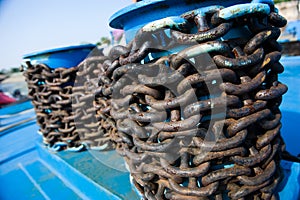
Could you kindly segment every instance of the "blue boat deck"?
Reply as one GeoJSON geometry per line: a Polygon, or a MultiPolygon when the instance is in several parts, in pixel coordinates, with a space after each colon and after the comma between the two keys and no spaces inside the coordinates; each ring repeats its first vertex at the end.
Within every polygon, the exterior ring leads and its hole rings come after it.
{"type": "Polygon", "coordinates": [[[299,88],[300,84],[300,56],[284,56],[281,58],[281,62],[285,69],[284,73],[280,74],[279,81],[280,81],[288,86],[288,90],[286,94],[283,95],[283,100],[280,108],[282,112],[282,126],[281,133],[284,140],[287,145],[286,146],[287,151],[296,156],[300,155],[300,149],[299,145],[300,137],[300,132],[298,128],[299,121],[300,117],[300,92],[299,88]]]}
{"type": "MultiPolygon", "coordinates": [[[[124,165],[123,160],[114,152],[107,152],[85,151],[80,153],[63,151],[59,152],[50,152],[42,143],[42,137],[37,134],[38,127],[33,119],[25,123],[17,125],[13,128],[8,129],[1,132],[0,137],[1,150],[0,155],[0,187],[1,191],[6,191],[0,193],[0,200],[23,199],[117,199],[139,199],[137,193],[132,189],[128,173],[111,168],[96,158],[101,157],[107,159],[114,159],[124,165]]],[[[21,116],[28,115],[34,115],[33,110],[29,109],[27,112],[20,116],[13,117],[10,121],[7,118],[6,125],[10,125],[14,122],[18,121],[21,116]]]]}

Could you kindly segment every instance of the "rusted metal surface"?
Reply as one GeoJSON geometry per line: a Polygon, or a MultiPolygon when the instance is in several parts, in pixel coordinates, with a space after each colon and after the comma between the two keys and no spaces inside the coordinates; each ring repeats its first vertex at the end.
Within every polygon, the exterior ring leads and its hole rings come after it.
{"type": "Polygon", "coordinates": [[[29,90],[29,95],[35,108],[37,122],[40,127],[39,131],[43,136],[43,142],[52,150],[56,151],[60,150],[79,151],[86,149],[103,150],[113,149],[114,145],[109,136],[111,131],[115,131],[115,123],[111,118],[109,114],[110,102],[104,97],[98,95],[98,75],[104,72],[103,66],[98,64],[106,60],[106,57],[97,55],[94,50],[94,55],[85,60],[76,67],[67,69],[63,68],[52,69],[43,64],[32,65],[27,61],[27,68],[24,72],[29,90]]]}
{"type": "MultiPolygon", "coordinates": [[[[103,64],[108,58],[104,56],[94,53],[93,55],[87,58],[81,63],[79,64],[78,69],[77,75],[74,86],[72,90],[73,110],[72,115],[76,124],[76,131],[80,136],[80,143],[85,145],[85,147],[90,149],[97,150],[109,150],[114,148],[114,144],[110,138],[111,132],[115,132],[116,130],[115,122],[114,122],[109,113],[110,109],[110,102],[106,97],[102,95],[101,90],[98,86],[98,76],[103,75],[106,71],[105,65],[103,64]]],[[[107,83],[107,79],[101,79],[107,83]]]]}
{"type": "Polygon", "coordinates": [[[47,145],[79,149],[83,146],[100,150],[115,148],[118,153],[124,157],[133,178],[133,184],[145,199],[228,199],[278,199],[277,188],[282,176],[279,164],[285,145],[280,135],[281,115],[279,108],[283,94],[287,91],[287,87],[278,81],[278,74],[283,72],[284,68],[279,62],[281,47],[276,41],[280,33],[279,28],[286,24],[286,20],[276,12],[273,4],[257,3],[238,5],[226,8],[219,6],[212,6],[184,13],[180,16],[158,20],[147,25],[138,31],[134,39],[126,46],[114,46],[108,56],[96,55],[89,57],[76,68],[68,70],[58,70],[51,71],[44,65],[30,66],[25,73],[30,90],[29,94],[36,108],[38,121],[47,145]],[[246,33],[243,38],[232,36],[232,29],[243,29],[246,33]],[[176,48],[182,49],[178,52],[172,53],[176,48]],[[74,76],[77,72],[76,82],[74,76]]]}
{"type": "Polygon", "coordinates": [[[54,150],[68,149],[74,151],[79,151],[84,148],[79,139],[79,135],[76,130],[74,118],[72,117],[72,89],[76,76],[77,68],[72,68],[68,69],[62,68],[52,69],[43,64],[30,65],[32,64],[27,61],[27,68],[24,72],[29,91],[29,98],[31,99],[35,109],[37,122],[40,128],[39,131],[43,136],[43,141],[46,145],[54,150]]]}
{"type": "Polygon", "coordinates": [[[117,129],[110,135],[116,143],[116,149],[125,159],[129,167],[135,186],[145,199],[223,199],[227,196],[231,199],[278,199],[276,188],[282,176],[278,163],[284,150],[284,143],[280,135],[281,115],[279,108],[281,97],[287,90],[286,86],[278,81],[278,73],[282,73],[284,67],[279,63],[280,55],[280,47],[276,41],[280,33],[279,28],[285,25],[285,19],[276,13],[273,5],[256,3],[240,5],[225,8],[217,6],[189,12],[181,15],[186,21],[179,21],[181,26],[176,26],[171,19],[163,19],[147,25],[138,32],[134,40],[127,46],[116,46],[110,52],[105,71],[99,76],[101,92],[111,104],[109,109],[117,129]],[[159,52],[159,48],[169,49],[183,44],[190,46],[180,52],[152,59],[148,57],[149,53],[159,52]],[[223,37],[232,29],[246,26],[249,28],[249,33],[242,38],[223,37]],[[199,29],[196,33],[184,28],[189,26],[199,29]],[[167,35],[165,28],[171,29],[167,35]],[[255,24],[262,22],[259,27],[255,24]]]}

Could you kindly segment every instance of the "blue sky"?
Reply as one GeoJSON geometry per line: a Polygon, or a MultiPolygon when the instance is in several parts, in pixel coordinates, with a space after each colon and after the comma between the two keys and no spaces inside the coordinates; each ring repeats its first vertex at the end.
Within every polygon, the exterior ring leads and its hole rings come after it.
{"type": "Polygon", "coordinates": [[[84,42],[96,43],[102,36],[108,36],[111,29],[108,24],[108,20],[113,13],[131,4],[132,0],[0,0],[0,69],[15,67],[19,67],[23,55],[33,52],[58,47],[78,44],[84,42]]]}

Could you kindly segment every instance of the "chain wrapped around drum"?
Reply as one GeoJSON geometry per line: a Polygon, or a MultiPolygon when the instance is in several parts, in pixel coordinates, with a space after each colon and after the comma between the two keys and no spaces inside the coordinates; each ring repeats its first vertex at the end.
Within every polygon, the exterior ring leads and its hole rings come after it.
{"type": "Polygon", "coordinates": [[[97,92],[98,86],[98,74],[101,74],[104,70],[101,63],[109,58],[102,56],[101,52],[94,49],[90,56],[77,66],[69,69],[64,68],[52,69],[43,64],[32,65],[28,61],[24,70],[24,74],[29,90],[29,95],[35,108],[37,118],[37,122],[40,127],[39,131],[43,136],[43,142],[50,148],[56,151],[66,149],[70,151],[80,151],[86,148],[96,150],[109,150],[114,148],[114,144],[109,137],[111,131],[115,131],[116,127],[114,122],[110,117],[108,108],[109,102],[106,97],[97,92]]]}
{"type": "Polygon", "coordinates": [[[40,128],[39,131],[43,136],[43,142],[50,148],[56,151],[58,150],[67,149],[76,151],[80,151],[83,147],[80,143],[79,136],[75,130],[75,123],[71,113],[72,113],[72,89],[76,75],[77,69],[76,67],[67,69],[63,68],[52,69],[44,64],[39,64],[33,65],[29,62],[26,62],[26,68],[23,74],[27,82],[29,91],[28,95],[34,106],[36,114],[37,122],[40,128]]]}
{"type": "Polygon", "coordinates": [[[185,13],[179,17],[165,18],[148,24],[138,31],[134,40],[127,46],[116,46],[110,51],[109,59],[102,64],[104,70],[99,77],[99,91],[103,96],[107,96],[105,112],[109,111],[116,123],[117,129],[111,132],[111,137],[117,144],[116,149],[126,160],[135,186],[145,199],[228,199],[278,199],[276,188],[282,177],[279,164],[284,147],[284,143],[280,135],[281,115],[279,108],[283,94],[287,91],[287,86],[278,81],[278,74],[283,72],[283,67],[280,63],[281,51],[280,45],[276,41],[280,34],[280,27],[285,26],[286,20],[276,12],[273,4],[252,3],[237,5],[225,8],[218,6],[211,6],[185,13]],[[234,36],[234,31],[245,29],[245,35],[234,36]],[[177,53],[170,53],[172,49],[187,47],[177,53]],[[197,27],[197,33],[192,32],[197,27]]]}
{"type": "Polygon", "coordinates": [[[73,102],[72,106],[74,119],[76,123],[76,131],[80,136],[80,140],[87,148],[95,150],[109,150],[114,149],[114,144],[110,137],[111,132],[116,132],[116,128],[115,123],[109,114],[110,102],[107,96],[104,96],[101,92],[102,87],[98,87],[98,76],[102,76],[105,71],[103,63],[109,59],[100,53],[94,53],[94,55],[88,57],[81,63],[79,65],[72,96],[73,102]]]}

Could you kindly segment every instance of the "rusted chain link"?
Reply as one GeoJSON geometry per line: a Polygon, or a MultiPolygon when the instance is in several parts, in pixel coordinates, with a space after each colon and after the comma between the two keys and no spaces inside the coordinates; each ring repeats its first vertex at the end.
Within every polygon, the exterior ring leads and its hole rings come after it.
{"type": "Polygon", "coordinates": [[[103,150],[115,147],[118,153],[123,156],[130,170],[134,185],[145,199],[233,199],[278,199],[277,187],[282,177],[279,164],[284,147],[284,143],[280,135],[281,115],[279,108],[282,95],[287,91],[287,87],[278,81],[278,74],[283,72],[283,66],[279,63],[281,47],[276,41],[280,33],[279,28],[285,26],[286,20],[276,12],[273,5],[255,3],[237,5],[226,8],[219,6],[212,6],[185,13],[178,17],[167,18],[153,22],[140,29],[134,39],[126,46],[115,46],[110,52],[108,57],[96,55],[87,59],[76,68],[68,70],[50,70],[45,65],[29,66],[25,74],[29,89],[29,94],[36,108],[38,122],[46,144],[56,147],[62,146],[79,148],[83,145],[91,148],[103,150]],[[247,34],[242,38],[234,38],[231,34],[233,27],[243,29],[247,34]],[[189,47],[172,55],[172,49],[183,48],[183,44],[189,47]],[[78,69],[75,86],[67,84],[75,80],[73,76],[78,69]]]}
{"type": "Polygon", "coordinates": [[[116,143],[116,149],[125,159],[129,167],[135,186],[146,199],[222,199],[226,197],[232,199],[274,199],[278,197],[276,189],[282,177],[279,165],[281,153],[284,149],[284,143],[280,137],[281,115],[279,108],[281,97],[287,90],[286,86],[278,81],[278,73],[283,73],[283,67],[279,62],[281,49],[276,40],[280,33],[279,28],[286,24],[286,20],[274,11],[274,5],[255,3],[237,5],[226,8],[219,6],[208,7],[186,13],[179,18],[167,18],[150,23],[140,30],[128,46],[116,46],[110,51],[109,59],[102,63],[103,69],[99,76],[99,94],[106,98],[106,109],[100,113],[110,113],[116,123],[116,128],[111,133],[111,137],[116,143]],[[189,45],[189,47],[175,54],[152,58],[148,56],[183,45],[189,45]],[[232,38],[230,32],[233,26],[247,31],[244,38],[232,38]],[[198,32],[191,32],[195,26],[198,32]]]}
{"type": "Polygon", "coordinates": [[[109,114],[110,109],[110,101],[105,97],[101,93],[101,88],[98,87],[98,76],[103,74],[105,71],[104,61],[108,60],[108,58],[104,56],[95,54],[94,52],[93,56],[86,58],[83,62],[79,64],[78,69],[76,80],[73,89],[72,97],[73,103],[73,113],[74,119],[76,123],[76,130],[80,136],[80,142],[90,149],[97,150],[109,150],[114,148],[114,144],[110,138],[111,132],[115,132],[116,130],[115,122],[112,119],[109,114]]]}
{"type": "Polygon", "coordinates": [[[111,118],[109,114],[110,102],[97,91],[98,87],[98,75],[106,71],[101,64],[108,58],[103,56],[96,49],[89,57],[77,66],[69,69],[64,68],[52,69],[47,66],[42,64],[32,65],[28,61],[26,71],[24,72],[29,90],[29,95],[35,107],[37,118],[37,122],[40,127],[40,131],[43,135],[44,143],[53,150],[61,150],[66,149],[72,151],[80,151],[86,148],[97,150],[107,150],[112,149],[114,145],[109,136],[111,131],[115,131],[115,123],[111,118]]]}
{"type": "Polygon", "coordinates": [[[24,73],[29,90],[29,95],[35,108],[37,123],[40,127],[39,131],[43,136],[43,142],[50,148],[56,151],[57,150],[67,149],[71,151],[81,151],[84,147],[80,142],[79,134],[76,130],[74,119],[71,117],[72,113],[72,101],[71,97],[72,93],[72,89],[76,76],[77,68],[72,68],[68,69],[62,68],[52,69],[43,64],[32,65],[27,61],[27,68],[24,73]]]}

